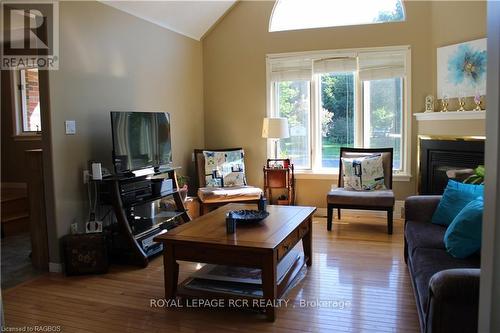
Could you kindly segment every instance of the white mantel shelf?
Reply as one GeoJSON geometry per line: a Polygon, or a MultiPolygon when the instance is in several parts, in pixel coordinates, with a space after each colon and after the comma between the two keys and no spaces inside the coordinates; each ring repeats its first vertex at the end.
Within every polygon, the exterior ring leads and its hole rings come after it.
{"type": "Polygon", "coordinates": [[[425,121],[448,120],[460,120],[485,119],[486,109],[481,111],[458,111],[438,112],[416,113],[414,115],[418,121],[425,121]]]}

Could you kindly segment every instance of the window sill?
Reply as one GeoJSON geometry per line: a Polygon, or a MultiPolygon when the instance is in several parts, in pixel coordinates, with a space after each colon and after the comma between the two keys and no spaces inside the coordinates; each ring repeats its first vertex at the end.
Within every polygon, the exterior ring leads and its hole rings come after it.
{"type": "MultiPolygon", "coordinates": [[[[305,170],[296,170],[295,173],[295,179],[320,180],[329,180],[338,181],[338,172],[313,171],[305,170]]],[[[393,182],[409,182],[412,177],[410,174],[393,174],[393,182]]]]}
{"type": "Polygon", "coordinates": [[[39,141],[42,139],[42,135],[40,134],[26,134],[22,135],[14,135],[13,137],[14,141],[39,141]]]}

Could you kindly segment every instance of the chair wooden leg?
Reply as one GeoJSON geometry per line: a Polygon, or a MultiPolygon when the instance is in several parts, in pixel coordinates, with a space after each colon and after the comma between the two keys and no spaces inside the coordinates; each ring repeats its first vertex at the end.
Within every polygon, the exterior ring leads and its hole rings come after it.
{"type": "Polygon", "coordinates": [[[341,209],[339,208],[337,209],[338,213],[338,220],[342,219],[341,218],[341,209]]]}
{"type": "Polygon", "coordinates": [[[393,210],[391,209],[387,211],[387,216],[388,230],[388,234],[393,234],[393,210]]]}
{"type": "Polygon", "coordinates": [[[329,204],[327,206],[327,230],[330,231],[332,230],[333,211],[333,206],[329,204]]]}
{"type": "Polygon", "coordinates": [[[206,208],[205,204],[204,203],[200,201],[199,210],[199,216],[201,216],[205,214],[206,208]]]}

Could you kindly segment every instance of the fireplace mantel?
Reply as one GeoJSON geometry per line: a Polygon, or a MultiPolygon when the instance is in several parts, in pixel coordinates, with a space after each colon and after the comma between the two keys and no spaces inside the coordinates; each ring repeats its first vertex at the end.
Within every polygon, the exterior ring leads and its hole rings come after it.
{"type": "Polygon", "coordinates": [[[429,112],[415,113],[414,115],[418,121],[425,121],[448,120],[468,120],[479,119],[477,120],[485,119],[486,109],[481,111],[459,111],[437,112],[429,112]]]}

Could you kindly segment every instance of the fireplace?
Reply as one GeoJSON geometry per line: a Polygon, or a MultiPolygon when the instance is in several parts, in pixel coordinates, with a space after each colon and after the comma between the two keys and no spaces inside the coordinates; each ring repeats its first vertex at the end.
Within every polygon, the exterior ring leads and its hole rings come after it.
{"type": "Polygon", "coordinates": [[[449,170],[466,169],[473,169],[480,165],[484,165],[484,139],[478,138],[464,138],[442,139],[425,136],[419,137],[419,194],[442,194],[447,184],[449,178],[446,172],[449,170]]]}

